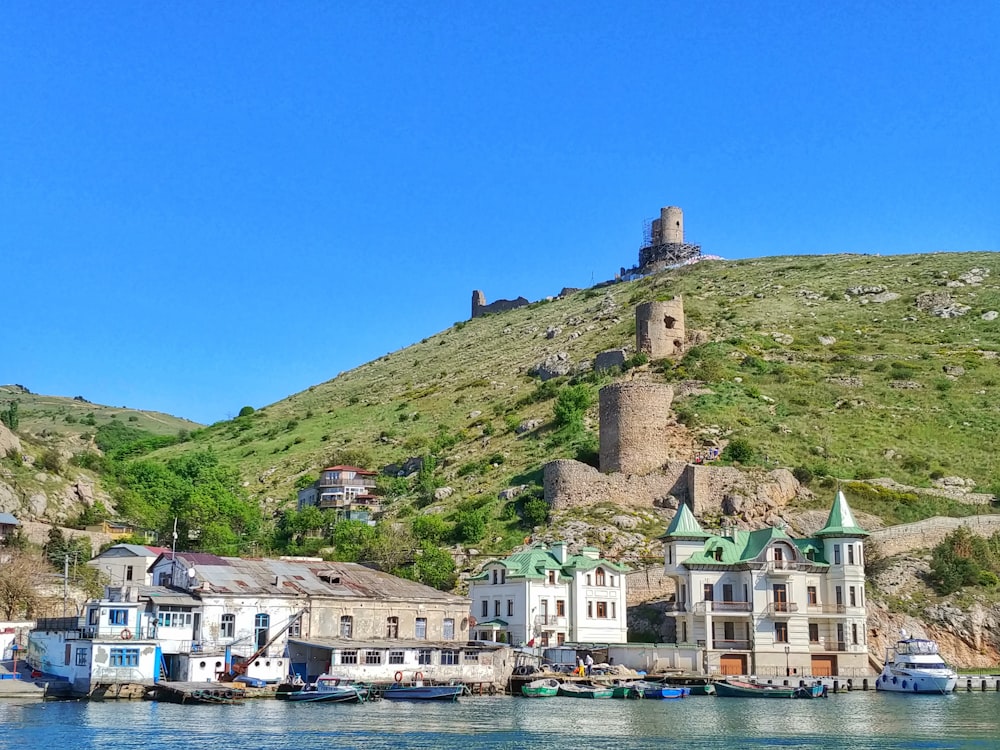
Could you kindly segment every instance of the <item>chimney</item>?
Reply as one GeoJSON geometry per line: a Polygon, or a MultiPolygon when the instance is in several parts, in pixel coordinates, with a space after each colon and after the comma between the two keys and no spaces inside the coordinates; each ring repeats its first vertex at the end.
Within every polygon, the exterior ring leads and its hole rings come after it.
{"type": "Polygon", "coordinates": [[[564,541],[560,541],[552,544],[550,550],[551,554],[557,559],[560,564],[565,564],[568,557],[567,551],[567,543],[564,541]]]}

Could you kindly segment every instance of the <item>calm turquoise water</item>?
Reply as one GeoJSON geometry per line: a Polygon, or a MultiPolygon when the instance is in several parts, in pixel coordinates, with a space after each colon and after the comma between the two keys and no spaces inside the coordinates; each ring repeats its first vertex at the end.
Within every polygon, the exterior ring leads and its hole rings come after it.
{"type": "Polygon", "coordinates": [[[457,704],[377,703],[362,705],[291,704],[269,700],[251,701],[239,706],[184,706],[147,702],[30,702],[0,701],[0,750],[35,748],[43,750],[233,750],[329,750],[333,748],[415,748],[454,749],[547,747],[574,748],[866,748],[889,750],[900,748],[1000,748],[1000,694],[993,692],[930,697],[853,692],[819,700],[759,700],[704,697],[673,701],[596,701],[562,698],[531,700],[510,697],[468,698],[457,704]]]}

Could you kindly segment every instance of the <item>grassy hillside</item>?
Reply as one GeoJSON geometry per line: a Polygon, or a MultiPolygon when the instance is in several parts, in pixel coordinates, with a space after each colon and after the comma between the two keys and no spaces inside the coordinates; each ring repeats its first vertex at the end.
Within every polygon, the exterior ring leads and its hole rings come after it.
{"type": "MultiPolygon", "coordinates": [[[[707,262],[462,323],[251,414],[194,432],[191,440],[158,452],[162,458],[208,447],[223,461],[240,467],[250,493],[276,508],[291,503],[295,482],[334,460],[347,459],[376,467],[432,452],[439,457],[436,480],[457,490],[448,502],[489,504],[503,487],[537,480],[544,461],[579,453],[580,440],[567,441],[549,429],[555,397],[568,378],[544,386],[527,371],[546,356],[564,352],[572,363],[587,363],[602,349],[634,345],[634,305],[683,294],[688,328],[704,331],[710,339],[676,363],[649,363],[643,376],[668,381],[703,380],[710,393],[674,401],[678,416],[697,436],[741,436],[754,450],[755,460],[841,477],[889,476],[908,484],[927,485],[933,476],[958,475],[975,479],[981,491],[1000,493],[1000,473],[992,440],[1000,425],[997,396],[1000,325],[981,316],[1000,307],[1000,265],[992,252],[901,256],[855,255],[780,257],[730,262],[707,262]],[[917,308],[918,295],[944,292],[969,309],[962,317],[942,318],[917,308]],[[514,429],[527,419],[541,420],[542,427],[520,435],[514,429]],[[899,296],[886,302],[872,286],[899,296]]],[[[587,427],[596,433],[596,398],[587,427]]],[[[583,381],[594,392],[608,378],[583,381]]]]}
{"type": "Polygon", "coordinates": [[[157,412],[94,404],[79,396],[75,398],[34,394],[21,385],[0,385],[0,410],[8,409],[11,403],[16,403],[19,420],[19,432],[43,438],[75,437],[92,435],[97,426],[116,420],[145,431],[158,435],[175,435],[182,430],[188,431],[201,427],[197,423],[157,412]]]}

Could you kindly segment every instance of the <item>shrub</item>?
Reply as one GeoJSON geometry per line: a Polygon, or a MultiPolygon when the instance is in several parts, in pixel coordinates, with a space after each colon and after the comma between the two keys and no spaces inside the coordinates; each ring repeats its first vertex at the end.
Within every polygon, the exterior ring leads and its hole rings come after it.
{"type": "Polygon", "coordinates": [[[722,458],[731,462],[746,463],[750,462],[754,456],[754,449],[750,441],[744,438],[734,438],[728,444],[722,454],[722,458]]]}
{"type": "Polygon", "coordinates": [[[812,470],[805,466],[796,466],[792,472],[797,481],[804,485],[808,485],[814,477],[812,470]]]}

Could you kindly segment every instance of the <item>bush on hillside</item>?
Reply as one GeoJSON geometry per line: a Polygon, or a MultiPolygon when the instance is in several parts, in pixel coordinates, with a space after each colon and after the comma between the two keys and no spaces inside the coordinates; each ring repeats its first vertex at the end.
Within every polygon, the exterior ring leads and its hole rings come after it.
{"type": "Polygon", "coordinates": [[[1000,531],[989,540],[974,534],[965,527],[958,527],[933,549],[929,579],[932,585],[939,594],[945,595],[953,593],[964,587],[978,585],[995,586],[1000,566],[995,550],[1000,542],[1000,531]]]}
{"type": "Polygon", "coordinates": [[[727,445],[722,454],[722,459],[736,463],[749,463],[753,458],[755,452],[753,446],[749,440],[745,438],[733,438],[727,445]]]}

